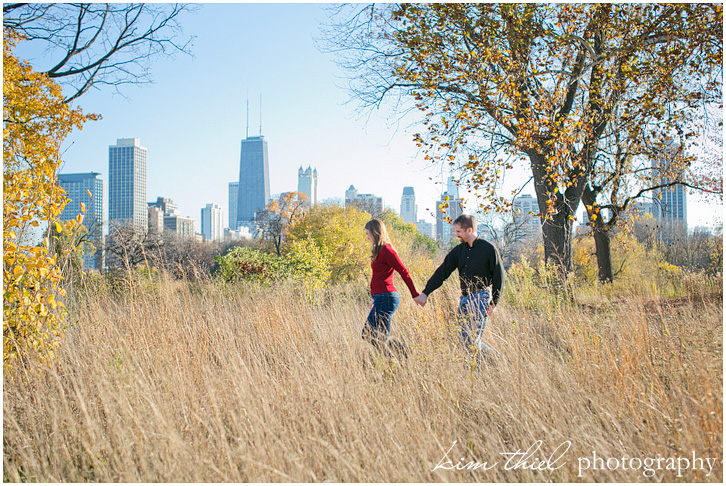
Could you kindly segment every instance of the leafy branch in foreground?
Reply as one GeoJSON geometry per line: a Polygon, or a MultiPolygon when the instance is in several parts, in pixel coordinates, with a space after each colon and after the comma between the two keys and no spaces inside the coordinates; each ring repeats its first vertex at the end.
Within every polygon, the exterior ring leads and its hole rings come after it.
{"type": "Polygon", "coordinates": [[[61,311],[64,305],[55,298],[64,292],[58,286],[63,277],[50,243],[51,229],[59,233],[72,230],[83,223],[82,213],[74,220],[63,223],[57,221],[67,201],[64,190],[57,184],[57,172],[60,162],[60,143],[74,129],[80,129],[87,119],[95,119],[95,115],[84,115],[80,109],[71,109],[63,100],[60,86],[43,74],[36,71],[13,56],[13,50],[19,38],[15,32],[5,30],[4,35],[3,66],[3,322],[4,363],[11,369],[18,357],[24,364],[28,350],[43,353],[52,352],[55,336],[61,325],[61,311]],[[44,238],[37,233],[41,227],[47,227],[44,238]]]}

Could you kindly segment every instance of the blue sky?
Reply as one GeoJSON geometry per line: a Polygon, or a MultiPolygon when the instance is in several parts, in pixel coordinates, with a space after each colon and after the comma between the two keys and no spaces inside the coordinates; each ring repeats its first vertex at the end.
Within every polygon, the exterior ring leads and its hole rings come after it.
{"type": "MultiPolygon", "coordinates": [[[[74,133],[66,140],[63,172],[100,172],[107,185],[108,149],[119,138],[139,138],[148,151],[147,197],[150,202],[160,196],[173,199],[181,214],[194,218],[199,232],[200,209],[209,203],[215,203],[227,211],[227,183],[238,178],[240,141],[245,135],[246,101],[249,92],[251,137],[259,133],[260,92],[262,96],[262,133],[269,143],[270,191],[274,194],[297,189],[297,170],[300,165],[319,169],[319,199],[341,198],[352,183],[361,192],[383,196],[385,205],[399,211],[403,186],[414,185],[420,217],[432,222],[431,211],[440,192],[445,174],[419,157],[407,123],[400,124],[384,108],[361,120],[354,115],[355,104],[347,104],[346,83],[331,54],[321,53],[313,42],[327,16],[319,4],[203,4],[197,12],[180,19],[186,33],[195,37],[191,50],[194,57],[178,55],[173,59],[161,59],[152,67],[153,85],[125,87],[124,98],[107,89],[87,93],[78,100],[85,112],[102,114],[102,121],[88,122],[82,131],[74,133]]],[[[711,223],[722,216],[722,207],[697,202],[697,197],[689,195],[689,227],[711,223]]],[[[526,173],[508,173],[509,188],[527,179],[526,173]]],[[[32,52],[18,51],[33,63],[39,61],[32,52]]]]}
{"type": "Polygon", "coordinates": [[[245,137],[247,92],[250,104],[250,136],[259,134],[260,97],[262,93],[262,132],[269,144],[271,194],[297,189],[297,170],[300,165],[317,167],[319,175],[319,198],[343,198],[345,190],[352,184],[361,192],[383,196],[385,204],[399,210],[402,187],[410,184],[416,188],[420,217],[433,221],[423,214],[425,207],[432,207],[440,190],[428,177],[439,179],[439,171],[416,159],[416,149],[409,134],[387,122],[386,113],[375,113],[368,119],[356,119],[344,88],[345,81],[330,55],[319,52],[314,43],[320,21],[326,20],[320,4],[205,4],[195,14],[181,18],[185,32],[196,37],[191,48],[194,58],[182,55],[158,61],[153,70],[154,85],[125,87],[123,97],[108,90],[92,91],[78,99],[85,112],[101,113],[103,120],[90,123],[67,139],[63,172],[100,171],[107,182],[109,145],[115,144],[117,138],[138,138],[148,151],[147,193],[149,202],[160,196],[173,198],[183,215],[194,217],[199,229],[200,209],[208,203],[215,203],[227,210],[227,183],[238,179],[240,140],[245,137]]]}

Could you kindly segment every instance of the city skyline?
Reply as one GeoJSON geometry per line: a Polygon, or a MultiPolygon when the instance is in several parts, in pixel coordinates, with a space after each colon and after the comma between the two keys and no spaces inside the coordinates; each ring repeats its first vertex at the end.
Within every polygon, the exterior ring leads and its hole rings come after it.
{"type": "MultiPolygon", "coordinates": [[[[121,137],[140,138],[148,151],[148,199],[163,196],[176,200],[182,214],[193,216],[199,229],[200,209],[210,202],[219,205],[228,216],[228,183],[239,179],[239,143],[247,134],[256,135],[260,115],[264,121],[262,133],[269,144],[270,194],[283,193],[297,188],[297,167],[315,165],[320,175],[317,200],[336,199],[343,201],[345,190],[350,184],[383,198],[384,205],[397,211],[403,186],[415,187],[419,219],[434,223],[435,203],[445,189],[449,169],[425,162],[412,140],[416,113],[403,118],[391,114],[385,106],[355,118],[355,104],[345,104],[349,97],[343,73],[334,65],[334,55],[320,53],[314,42],[320,23],[327,19],[320,5],[304,4],[269,5],[251,4],[206,4],[196,13],[180,19],[187,33],[196,37],[191,48],[194,58],[178,54],[175,59],[158,58],[152,71],[156,85],[124,87],[122,96],[114,95],[112,89],[92,90],[78,100],[86,113],[101,113],[103,120],[86,123],[83,131],[73,132],[63,145],[64,172],[100,172],[107,181],[109,176],[100,162],[109,144],[121,137]],[[249,98],[252,120],[246,121],[246,106],[249,98]],[[264,105],[260,107],[259,94],[264,95],[264,105]]],[[[705,204],[689,194],[688,217],[691,226],[710,224],[721,218],[722,204],[705,204]]],[[[527,181],[527,170],[508,170],[503,195],[527,181]]],[[[19,55],[43,67],[43,54],[21,46],[19,55]]],[[[462,189],[462,196],[472,198],[462,189]]],[[[535,193],[528,187],[523,192],[535,193]]]]}
{"type": "MultiPolygon", "coordinates": [[[[210,202],[217,203],[228,215],[228,183],[239,178],[239,143],[248,135],[258,135],[260,112],[264,122],[262,132],[270,147],[271,194],[296,190],[298,166],[315,165],[320,173],[318,200],[342,199],[352,180],[383,198],[387,206],[396,208],[401,186],[390,182],[407,179],[431,210],[439,190],[435,185],[438,169],[416,161],[417,151],[410,134],[384,109],[372,113],[368,119],[356,119],[353,105],[346,105],[349,94],[339,86],[342,74],[335,65],[333,56],[319,52],[313,39],[326,15],[319,5],[227,5],[203,5],[198,12],[183,19],[184,31],[196,36],[192,46],[193,58],[178,54],[174,60],[160,58],[153,68],[154,85],[124,87],[122,97],[111,90],[92,90],[78,100],[85,112],[102,114],[103,120],[87,123],[82,131],[72,133],[64,144],[65,172],[97,171],[108,177],[98,162],[98,149],[120,137],[140,137],[149,151],[149,200],[162,195],[177,200],[182,214],[193,216],[199,228],[200,209],[210,202]],[[274,24],[284,35],[270,35],[269,26],[274,24]],[[260,110],[260,92],[264,105],[260,110]],[[250,115],[247,123],[247,99],[250,115]]],[[[26,59],[42,61],[42,53],[27,53],[26,59]]]]}

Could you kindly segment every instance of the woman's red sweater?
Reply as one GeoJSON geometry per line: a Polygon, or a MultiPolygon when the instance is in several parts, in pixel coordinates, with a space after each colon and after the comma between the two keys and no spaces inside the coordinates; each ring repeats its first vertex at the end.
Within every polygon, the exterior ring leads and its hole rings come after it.
{"type": "Polygon", "coordinates": [[[393,273],[395,269],[398,272],[407,286],[413,298],[419,295],[411,278],[408,271],[401,261],[396,252],[389,243],[381,248],[376,259],[371,262],[372,273],[372,277],[370,286],[372,295],[391,292],[397,292],[393,282],[393,273]]]}

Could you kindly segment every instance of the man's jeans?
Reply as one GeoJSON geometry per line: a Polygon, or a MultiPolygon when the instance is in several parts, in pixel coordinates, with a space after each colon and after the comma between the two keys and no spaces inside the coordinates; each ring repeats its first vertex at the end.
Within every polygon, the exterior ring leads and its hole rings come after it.
{"type": "Polygon", "coordinates": [[[486,326],[488,317],[486,312],[491,302],[491,293],[489,289],[487,289],[465,296],[461,296],[457,313],[461,322],[461,334],[463,345],[470,350],[478,350],[496,355],[494,350],[482,342],[482,336],[486,326]]]}

